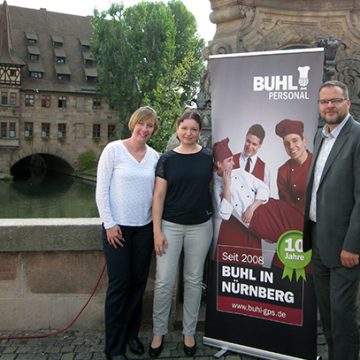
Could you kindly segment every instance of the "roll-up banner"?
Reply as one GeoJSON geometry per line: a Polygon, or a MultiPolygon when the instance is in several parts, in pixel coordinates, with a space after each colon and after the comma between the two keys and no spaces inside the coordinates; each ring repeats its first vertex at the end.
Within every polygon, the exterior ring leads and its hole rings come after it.
{"type": "Polygon", "coordinates": [[[322,48],[304,49],[211,56],[209,61],[211,81],[212,123],[212,137],[214,160],[214,238],[208,275],[208,289],[204,343],[222,349],[268,359],[317,359],[317,316],[313,282],[310,266],[311,251],[304,253],[302,249],[302,234],[306,181],[312,157],[313,138],[318,124],[318,90],[322,82],[324,53],[322,48]]]}

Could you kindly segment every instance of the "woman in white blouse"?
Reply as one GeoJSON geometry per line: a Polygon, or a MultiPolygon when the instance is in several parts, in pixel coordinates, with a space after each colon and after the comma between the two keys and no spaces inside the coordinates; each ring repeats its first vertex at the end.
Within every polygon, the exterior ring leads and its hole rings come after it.
{"type": "Polygon", "coordinates": [[[103,247],[107,264],[108,277],[109,281],[105,304],[105,352],[107,360],[127,360],[125,353],[127,343],[132,352],[139,355],[144,354],[144,347],[138,337],[141,320],[141,311],[142,297],[146,286],[153,247],[153,234],[151,208],[155,174],[155,169],[159,156],[157,152],[146,144],[149,139],[158,129],[157,113],[150,107],[141,107],[133,113],[128,124],[132,136],[126,139],[114,141],[108,144],[103,151],[99,161],[97,173],[96,201],[101,220],[103,224],[103,247]]]}

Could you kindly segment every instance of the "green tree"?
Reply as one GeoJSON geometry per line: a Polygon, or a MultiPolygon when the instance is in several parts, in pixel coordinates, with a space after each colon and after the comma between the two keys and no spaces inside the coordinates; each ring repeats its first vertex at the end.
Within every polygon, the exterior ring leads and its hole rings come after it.
{"type": "Polygon", "coordinates": [[[201,74],[205,70],[201,52],[205,42],[196,35],[196,22],[194,17],[186,8],[180,0],[173,0],[166,4],[162,2],[143,2],[125,9],[123,5],[113,4],[108,11],[100,12],[94,11],[93,24],[92,49],[98,68],[98,78],[99,90],[113,107],[118,110],[123,130],[130,114],[138,107],[144,105],[153,106],[159,114],[160,124],[159,134],[153,139],[153,146],[162,152],[169,137],[174,130],[173,125],[181,110],[194,96],[197,90],[201,74]]]}
{"type": "Polygon", "coordinates": [[[176,66],[179,64],[187,68],[180,84],[183,90],[181,99],[184,104],[195,96],[201,75],[204,70],[204,66],[202,54],[205,45],[204,40],[197,35],[197,27],[196,20],[193,15],[180,0],[173,0],[168,4],[172,12],[176,28],[175,47],[176,45],[175,62],[176,66]],[[191,62],[191,66],[187,65],[191,62]]]}

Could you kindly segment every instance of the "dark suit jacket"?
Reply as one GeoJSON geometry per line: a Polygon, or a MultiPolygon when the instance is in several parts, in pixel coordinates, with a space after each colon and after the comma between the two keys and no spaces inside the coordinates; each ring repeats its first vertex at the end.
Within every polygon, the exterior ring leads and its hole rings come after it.
{"type": "MultiPolygon", "coordinates": [[[[324,168],[317,193],[317,214],[316,239],[322,261],[327,267],[334,267],[341,266],[340,253],[342,249],[355,253],[360,254],[360,125],[351,116],[338,136],[330,153],[324,168]]],[[[314,172],[314,168],[323,139],[320,129],[315,138],[314,153],[308,183],[304,222],[304,252],[312,248],[311,229],[309,218],[309,212],[314,172]]]]}

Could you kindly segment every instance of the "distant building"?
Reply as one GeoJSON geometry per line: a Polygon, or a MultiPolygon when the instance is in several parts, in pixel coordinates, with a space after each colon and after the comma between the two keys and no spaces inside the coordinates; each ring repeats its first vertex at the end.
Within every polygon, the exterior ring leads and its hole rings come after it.
{"type": "Polygon", "coordinates": [[[91,150],[98,155],[113,133],[118,123],[118,115],[96,91],[97,71],[90,49],[90,42],[92,30],[91,17],[86,17],[50,12],[45,9],[39,10],[10,6],[4,1],[0,8],[0,172],[9,172],[10,168],[18,162],[38,154],[45,154],[48,158],[61,159],[75,170],[79,167],[77,161],[79,154],[91,150]]]}

